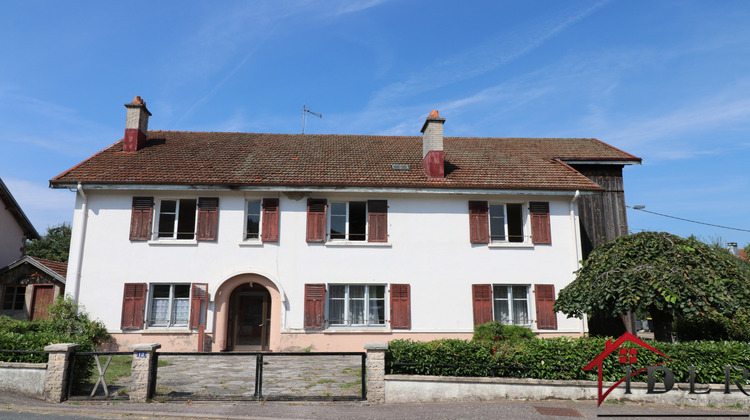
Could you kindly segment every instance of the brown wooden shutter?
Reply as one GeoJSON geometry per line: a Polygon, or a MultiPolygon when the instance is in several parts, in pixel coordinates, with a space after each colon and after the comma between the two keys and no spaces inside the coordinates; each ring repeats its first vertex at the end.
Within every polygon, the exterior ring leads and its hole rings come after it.
{"type": "Polygon", "coordinates": [[[391,294],[390,298],[391,316],[391,329],[411,329],[410,290],[410,284],[391,284],[390,289],[391,294]]]}
{"type": "Polygon", "coordinates": [[[536,313],[537,317],[537,329],[557,329],[557,317],[553,308],[555,301],[555,292],[554,285],[537,284],[535,287],[536,313]]]}
{"type": "Polygon", "coordinates": [[[150,240],[151,231],[154,197],[133,197],[131,219],[130,235],[129,237],[131,241],[150,240]]]}
{"type": "Polygon", "coordinates": [[[201,241],[216,241],[218,234],[218,220],[219,198],[213,197],[208,198],[204,197],[198,198],[198,218],[196,240],[201,241]]]}
{"type": "Polygon", "coordinates": [[[532,231],[532,240],[534,244],[551,244],[551,230],[550,226],[549,203],[547,202],[529,202],[530,207],[532,231]]]}
{"type": "Polygon", "coordinates": [[[310,330],[323,330],[325,325],[325,296],[326,288],[325,284],[305,284],[304,324],[304,328],[310,330]]]}
{"type": "Polygon", "coordinates": [[[490,284],[472,284],[473,306],[474,326],[488,322],[493,321],[492,310],[492,288],[490,284]]]}
{"type": "Polygon", "coordinates": [[[469,201],[470,234],[470,242],[473,244],[489,244],[489,226],[488,203],[485,201],[469,201]]]}
{"type": "Polygon", "coordinates": [[[324,242],[326,234],[326,221],[327,199],[308,199],[307,220],[307,229],[306,242],[324,242]]]}
{"type": "Polygon", "coordinates": [[[121,330],[140,330],[143,326],[145,308],[147,284],[143,283],[126,283],[124,286],[123,305],[122,307],[121,330]]]}
{"type": "Polygon", "coordinates": [[[387,213],[388,206],[386,200],[368,200],[368,242],[388,242],[387,224],[388,226],[387,213]]]}
{"type": "Polygon", "coordinates": [[[206,317],[208,302],[208,284],[204,283],[192,283],[190,317],[190,328],[193,329],[206,325],[206,317]]]}
{"type": "Polygon", "coordinates": [[[264,242],[277,242],[279,233],[279,198],[263,198],[263,204],[262,229],[261,240],[264,242]]]}

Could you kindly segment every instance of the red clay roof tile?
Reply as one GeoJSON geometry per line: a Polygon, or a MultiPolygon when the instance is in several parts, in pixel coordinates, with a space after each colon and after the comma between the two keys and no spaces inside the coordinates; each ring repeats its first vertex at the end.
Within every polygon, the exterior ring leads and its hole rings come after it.
{"type": "Polygon", "coordinates": [[[149,131],[146,147],[134,153],[122,153],[122,140],[51,180],[51,185],[93,184],[199,185],[206,186],[299,186],[427,188],[565,190],[600,190],[599,186],[571,168],[554,160],[633,162],[638,164],[641,159],[594,139],[498,138],[445,137],[444,142],[446,173],[445,179],[428,179],[422,167],[422,138],[418,136],[322,135],[205,132],[149,131]],[[393,170],[393,164],[410,165],[408,170],[393,170]]]}

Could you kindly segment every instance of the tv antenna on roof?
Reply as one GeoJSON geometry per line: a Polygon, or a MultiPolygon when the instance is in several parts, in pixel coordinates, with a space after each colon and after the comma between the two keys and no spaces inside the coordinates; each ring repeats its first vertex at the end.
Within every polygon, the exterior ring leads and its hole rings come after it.
{"type": "Polygon", "coordinates": [[[306,114],[309,113],[320,118],[322,118],[322,114],[316,113],[307,108],[305,104],[303,104],[303,115],[302,134],[306,133],[305,132],[305,128],[306,114]]]}

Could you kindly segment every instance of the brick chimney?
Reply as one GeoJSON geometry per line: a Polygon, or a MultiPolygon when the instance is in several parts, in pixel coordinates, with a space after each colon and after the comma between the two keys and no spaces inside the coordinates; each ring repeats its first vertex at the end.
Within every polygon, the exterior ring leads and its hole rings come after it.
{"type": "Polygon", "coordinates": [[[423,134],[423,167],[428,177],[433,178],[444,178],[444,162],[443,139],[443,126],[445,119],[440,117],[437,110],[432,110],[424,124],[421,130],[423,134]]]}
{"type": "Polygon", "coordinates": [[[145,101],[139,96],[135,96],[135,99],[130,103],[125,105],[127,109],[125,135],[123,145],[123,151],[130,152],[136,151],[144,147],[147,139],[148,125],[148,119],[151,114],[147,109],[145,101]]]}

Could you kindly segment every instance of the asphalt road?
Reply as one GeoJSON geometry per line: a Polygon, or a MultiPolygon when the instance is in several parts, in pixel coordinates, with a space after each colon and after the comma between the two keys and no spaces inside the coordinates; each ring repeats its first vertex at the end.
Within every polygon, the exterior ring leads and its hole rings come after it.
{"type": "Polygon", "coordinates": [[[559,419],[592,418],[700,418],[722,419],[749,418],[750,409],[682,407],[631,403],[625,404],[604,404],[597,409],[595,401],[579,401],[557,400],[533,401],[502,400],[489,402],[369,405],[361,403],[165,403],[137,404],[124,402],[112,403],[91,403],[69,402],[53,404],[15,393],[0,391],[0,419],[213,419],[425,419],[559,419]]]}

